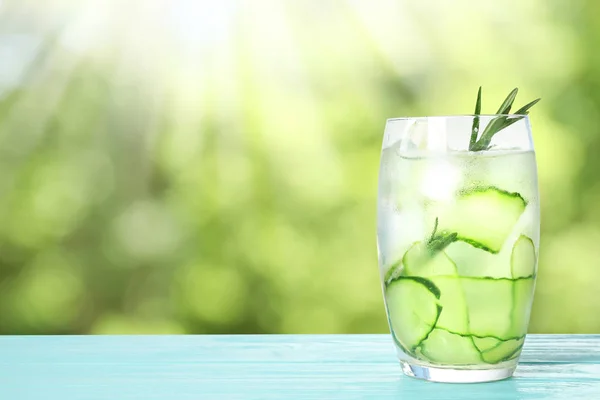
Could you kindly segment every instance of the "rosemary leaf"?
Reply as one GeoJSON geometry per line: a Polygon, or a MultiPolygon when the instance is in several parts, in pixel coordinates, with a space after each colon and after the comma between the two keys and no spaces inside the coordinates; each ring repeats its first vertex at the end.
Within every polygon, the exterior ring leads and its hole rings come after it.
{"type": "Polygon", "coordinates": [[[480,85],[478,92],[475,109],[471,135],[469,147],[470,150],[476,143],[479,131],[479,124],[480,120],[479,116],[481,112],[481,100],[482,88],[480,85]]]}
{"type": "Polygon", "coordinates": [[[519,110],[516,111],[515,114],[528,114],[528,110],[534,105],[538,103],[541,99],[542,98],[537,98],[519,109],[519,110]]]}
{"type": "Polygon", "coordinates": [[[509,113],[516,96],[518,91],[518,88],[514,88],[509,94],[500,107],[496,113],[497,114],[507,114],[509,113]]]}

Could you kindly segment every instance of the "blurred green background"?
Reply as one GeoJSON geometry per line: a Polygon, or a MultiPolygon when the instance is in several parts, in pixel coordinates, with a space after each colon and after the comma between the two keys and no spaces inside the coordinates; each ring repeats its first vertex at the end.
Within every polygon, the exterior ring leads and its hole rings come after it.
{"type": "Polygon", "coordinates": [[[513,87],[520,87],[519,104],[540,96],[544,99],[530,113],[539,166],[542,213],[541,257],[530,332],[600,332],[600,63],[600,2],[548,0],[467,1],[265,0],[182,1],[0,1],[0,334],[135,333],[351,333],[387,331],[377,264],[375,233],[377,182],[382,134],[386,118],[407,115],[457,114],[472,113],[477,87],[482,84],[484,110],[491,113],[513,87]]]}

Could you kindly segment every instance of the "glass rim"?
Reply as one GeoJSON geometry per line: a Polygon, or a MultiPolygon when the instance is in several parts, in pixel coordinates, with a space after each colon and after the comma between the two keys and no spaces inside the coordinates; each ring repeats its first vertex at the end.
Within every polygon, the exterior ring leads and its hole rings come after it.
{"type": "Polygon", "coordinates": [[[430,119],[446,119],[465,118],[470,117],[468,118],[483,117],[487,118],[504,117],[509,117],[514,118],[519,117],[524,118],[528,118],[528,114],[512,114],[466,114],[444,115],[422,116],[407,117],[409,116],[398,117],[394,117],[386,119],[387,122],[398,121],[417,121],[419,120],[424,121],[430,119]]]}

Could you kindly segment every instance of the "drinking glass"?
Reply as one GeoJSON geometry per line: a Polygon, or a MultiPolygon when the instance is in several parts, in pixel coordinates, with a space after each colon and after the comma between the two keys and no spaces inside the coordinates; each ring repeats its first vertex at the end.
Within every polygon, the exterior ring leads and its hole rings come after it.
{"type": "Polygon", "coordinates": [[[539,241],[539,201],[536,163],[529,119],[526,115],[465,115],[389,119],[386,124],[383,141],[379,180],[377,238],[382,287],[390,330],[404,374],[426,380],[444,382],[479,382],[499,380],[513,376],[526,335],[535,286],[539,241]],[[506,126],[482,144],[473,146],[473,141],[483,137],[489,124],[506,126]],[[474,119],[479,119],[479,130],[474,129],[474,119]]]}

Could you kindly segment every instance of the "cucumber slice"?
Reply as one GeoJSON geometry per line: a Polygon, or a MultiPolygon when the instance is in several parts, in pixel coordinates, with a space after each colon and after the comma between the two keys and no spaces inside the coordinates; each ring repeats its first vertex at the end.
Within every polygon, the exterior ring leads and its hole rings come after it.
{"type": "Polygon", "coordinates": [[[468,318],[466,301],[457,272],[457,268],[454,262],[442,251],[435,252],[433,255],[425,242],[417,242],[407,252],[403,258],[404,269],[403,274],[410,275],[415,275],[427,277],[440,291],[440,296],[439,303],[442,308],[436,327],[445,329],[451,331],[463,333],[468,333],[468,318]]]}
{"type": "Polygon", "coordinates": [[[457,275],[457,269],[454,263],[442,250],[453,240],[456,235],[449,235],[452,237],[444,236],[439,236],[436,242],[415,242],[405,253],[401,260],[389,267],[384,277],[384,282],[388,283],[401,276],[421,276],[426,277],[440,275],[457,275]]]}
{"type": "Polygon", "coordinates": [[[476,186],[476,187],[461,191],[454,205],[440,219],[440,231],[455,232],[459,235],[456,239],[464,241],[474,246],[495,254],[499,252],[514,226],[526,207],[527,201],[518,193],[513,193],[491,186],[486,187],[476,186]]]}
{"type": "Polygon", "coordinates": [[[502,361],[509,361],[519,357],[522,351],[522,346],[517,349],[516,350],[513,354],[501,360],[502,361]]]}
{"type": "Polygon", "coordinates": [[[434,328],[440,314],[441,307],[438,303],[440,296],[440,291],[432,282],[424,278],[416,277],[401,277],[389,283],[385,290],[386,304],[393,335],[402,347],[412,353],[417,346],[426,338],[434,328]]]}
{"type": "Polygon", "coordinates": [[[439,275],[457,275],[457,268],[453,261],[442,251],[433,254],[425,242],[417,242],[410,247],[403,257],[402,262],[404,269],[403,275],[413,276],[411,275],[427,277],[439,275]]]}
{"type": "Polygon", "coordinates": [[[499,339],[491,337],[487,337],[481,338],[477,337],[473,337],[473,340],[475,345],[478,349],[482,353],[495,347],[502,342],[499,339]]]}
{"type": "Polygon", "coordinates": [[[435,276],[429,278],[441,292],[439,303],[442,307],[440,315],[435,328],[441,328],[453,332],[464,334],[469,334],[469,322],[467,304],[461,282],[460,278],[452,276],[435,276]]]}
{"type": "Polygon", "coordinates": [[[471,244],[461,241],[457,241],[448,246],[445,251],[449,258],[453,260],[457,267],[458,274],[462,277],[483,277],[508,278],[512,277],[508,263],[504,258],[473,246],[471,244]]]}
{"type": "Polygon", "coordinates": [[[461,280],[467,304],[469,323],[469,333],[479,337],[492,337],[502,340],[509,340],[522,337],[526,333],[529,320],[534,284],[533,278],[519,279],[467,278],[463,277],[461,280]]]}
{"type": "Polygon", "coordinates": [[[512,336],[522,336],[526,334],[529,321],[530,313],[533,299],[534,289],[534,278],[529,278],[525,279],[520,279],[513,282],[513,307],[511,317],[512,324],[510,334],[512,336]]]}
{"type": "Polygon", "coordinates": [[[521,235],[516,241],[513,247],[511,255],[511,273],[513,278],[533,277],[535,273],[536,260],[535,247],[532,240],[528,236],[521,235]]]}
{"type": "Polygon", "coordinates": [[[495,337],[499,339],[511,339],[511,328],[512,324],[511,317],[511,312],[513,308],[513,281],[506,279],[476,278],[467,278],[463,277],[461,280],[464,291],[468,309],[469,325],[469,329],[471,334],[481,337],[495,337]]]}
{"type": "Polygon", "coordinates": [[[455,365],[463,365],[480,364],[482,361],[481,355],[475,346],[471,337],[466,337],[451,333],[441,329],[434,329],[426,340],[424,340],[420,348],[420,352],[423,357],[432,362],[455,365]]]}
{"type": "Polygon", "coordinates": [[[518,355],[523,345],[524,341],[524,337],[522,338],[499,342],[496,346],[486,351],[482,352],[482,359],[488,363],[493,364],[510,359],[515,358],[512,356],[518,355]]]}

